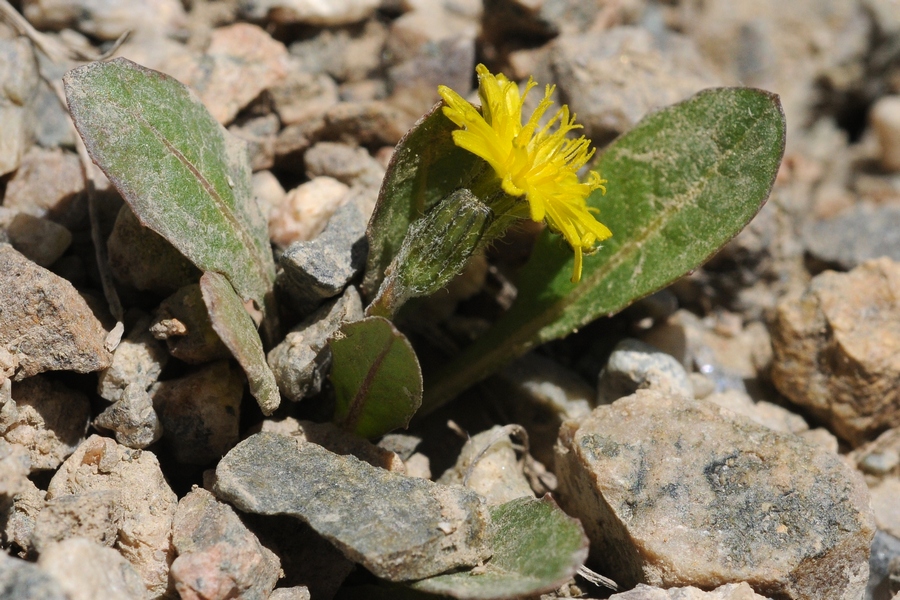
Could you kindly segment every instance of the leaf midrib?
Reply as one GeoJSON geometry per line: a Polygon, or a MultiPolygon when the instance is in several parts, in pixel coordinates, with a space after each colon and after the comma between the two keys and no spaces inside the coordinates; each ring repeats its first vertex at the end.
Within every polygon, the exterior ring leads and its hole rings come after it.
{"type": "MultiPolygon", "coordinates": [[[[151,133],[197,180],[219,211],[237,233],[239,241],[246,248],[256,268],[257,278],[265,282],[265,288],[270,287],[267,275],[269,270],[267,261],[261,255],[252,235],[211,183],[189,159],[148,119],[141,113],[127,108],[110,99],[109,104],[126,115],[131,115],[148,129],[151,133]]],[[[232,273],[224,274],[232,280],[232,273]]],[[[231,177],[227,172],[225,177],[231,177]]]]}

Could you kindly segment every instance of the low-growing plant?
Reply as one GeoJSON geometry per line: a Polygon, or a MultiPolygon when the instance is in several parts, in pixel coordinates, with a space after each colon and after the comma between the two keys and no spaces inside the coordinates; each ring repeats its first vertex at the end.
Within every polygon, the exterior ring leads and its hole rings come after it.
{"type": "MultiPolygon", "coordinates": [[[[648,116],[605,148],[584,176],[579,176],[595,154],[586,138],[569,135],[579,127],[565,105],[554,112],[550,85],[532,115],[522,116],[525,95],[537,84],[529,80],[522,94],[517,84],[478,66],[480,109],[445,87],[438,89],[443,101],[421,118],[395,148],[367,231],[369,253],[361,288],[369,302],[364,320],[345,324],[333,342],[331,377],[336,398],[335,422],[363,437],[376,438],[448,402],[516,357],[545,342],[566,336],[599,317],[614,314],[698,267],[748,223],[768,197],[784,151],[785,121],[776,95],[748,88],[713,88],[648,116]],[[415,350],[392,320],[407,300],[432,294],[446,286],[472,257],[523,218],[547,224],[518,277],[516,300],[481,338],[424,379],[415,350]]],[[[144,225],[162,236],[202,271],[201,291],[215,330],[247,374],[251,392],[266,415],[276,411],[281,400],[257,328],[269,344],[278,341],[274,290],[275,268],[264,218],[251,194],[249,161],[242,144],[231,137],[185,86],[165,75],[118,58],[69,71],[64,80],[70,112],[90,154],[144,225]]],[[[509,534],[514,538],[545,539],[549,528],[569,531],[557,543],[531,550],[525,562],[543,564],[539,551],[562,552],[573,558],[520,594],[546,588],[571,574],[584,554],[583,536],[568,524],[539,526],[534,521],[509,534]]],[[[521,579],[515,551],[505,550],[509,565],[497,572],[501,590],[505,577],[521,579]]],[[[453,579],[417,584],[420,589],[446,591],[453,579]]],[[[500,597],[491,589],[468,592],[467,597],[500,597]]],[[[559,511],[539,503],[516,511],[559,511]]]]}

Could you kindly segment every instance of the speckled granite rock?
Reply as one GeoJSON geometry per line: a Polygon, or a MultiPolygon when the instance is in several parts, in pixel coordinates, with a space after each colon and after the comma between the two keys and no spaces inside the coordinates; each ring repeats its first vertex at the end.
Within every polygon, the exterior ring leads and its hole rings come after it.
{"type": "Polygon", "coordinates": [[[243,523],[231,507],[217,501],[211,493],[203,489],[194,489],[179,502],[173,521],[173,544],[178,555],[172,564],[170,573],[175,588],[182,599],[225,600],[238,597],[247,600],[266,600],[279,577],[280,565],[278,557],[259,543],[256,537],[243,523]]]}
{"type": "Polygon", "coordinates": [[[484,500],[469,490],[455,486],[443,486],[418,478],[407,477],[371,466],[355,458],[337,455],[309,442],[301,443],[278,434],[260,433],[247,438],[225,456],[216,469],[215,494],[245,512],[273,515],[287,514],[305,522],[340,549],[348,558],[363,565],[376,575],[393,581],[419,579],[465,566],[472,566],[488,557],[490,550],[486,548],[489,518],[484,500]]]}
{"type": "Polygon", "coordinates": [[[854,445],[859,445],[878,432],[900,424],[900,396],[896,393],[900,385],[900,264],[887,258],[867,262],[848,273],[825,272],[815,277],[802,295],[787,297],[778,306],[772,329],[774,357],[772,379],[779,391],[828,423],[837,435],[854,445]]]}
{"type": "Polygon", "coordinates": [[[604,572],[626,586],[642,582],[665,587],[692,585],[706,589],[732,582],[747,581],[760,593],[786,600],[860,599],[868,577],[868,550],[875,530],[868,492],[860,476],[833,454],[819,450],[797,437],[778,433],[709,402],[668,397],[655,391],[641,391],[607,406],[598,407],[586,420],[566,422],[561,429],[556,462],[562,507],[582,520],[592,544],[592,558],[604,572]]]}

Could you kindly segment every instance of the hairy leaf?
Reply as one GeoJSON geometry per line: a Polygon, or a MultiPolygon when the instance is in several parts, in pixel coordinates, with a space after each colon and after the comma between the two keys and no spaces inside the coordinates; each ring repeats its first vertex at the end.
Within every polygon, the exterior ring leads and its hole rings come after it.
{"type": "Polygon", "coordinates": [[[784,116],[778,98],[773,94],[749,88],[707,89],[688,100],[647,116],[632,130],[617,140],[603,153],[596,167],[608,182],[608,195],[593,194],[587,202],[600,210],[599,217],[614,233],[595,254],[585,257],[583,281],[571,284],[572,252],[558,236],[545,231],[520,276],[519,293],[513,306],[486,334],[438,374],[429,385],[422,411],[432,410],[536,345],[565,336],[600,316],[615,314],[636,300],[658,290],[703,263],[750,221],[767,199],[783,155],[785,136],[784,116]]]}
{"type": "Polygon", "coordinates": [[[89,153],[126,200],[141,223],[162,236],[203,271],[225,274],[240,296],[264,309],[276,275],[265,220],[251,194],[249,161],[244,143],[232,137],[210,114],[189,88],[170,77],[121,58],[106,62],[97,62],[69,71],[63,79],[72,117],[89,153]]]}

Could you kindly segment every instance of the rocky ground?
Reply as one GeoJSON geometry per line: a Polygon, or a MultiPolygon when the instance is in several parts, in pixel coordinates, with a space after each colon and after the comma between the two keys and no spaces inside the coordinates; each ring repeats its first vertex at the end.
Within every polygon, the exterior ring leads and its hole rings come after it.
{"type": "MultiPolygon", "coordinates": [[[[579,577],[548,597],[651,599],[897,599],[900,589],[900,5],[896,0],[718,0],[161,0],[24,0],[12,6],[38,31],[27,37],[0,23],[0,500],[5,554],[0,562],[0,598],[346,598],[396,568],[376,553],[347,548],[328,508],[303,499],[304,485],[283,493],[276,468],[298,461],[298,437],[377,466],[347,466],[347,489],[364,495],[377,478],[385,498],[413,488],[458,508],[476,496],[432,483],[464,483],[492,505],[550,490],[565,510],[582,521],[591,543],[590,567],[620,584],[616,594],[579,577]],[[779,93],[788,119],[787,149],[771,198],[756,219],[705,266],[625,311],[526,356],[476,390],[404,433],[386,436],[376,447],[314,422],[328,419],[328,341],[341,322],[361,317],[359,246],[394,144],[437,99],[437,84],[469,94],[477,61],[514,78],[553,83],[600,148],[648,113],[713,85],[751,85],[779,93]],[[190,84],[217,120],[251,145],[254,192],[268,213],[270,238],[281,265],[288,334],[267,355],[285,402],[266,420],[245,390],[245,377],[208,325],[194,267],[141,225],[97,170],[87,173],[98,184],[94,216],[126,314],[122,340],[104,298],[91,235],[86,182],[73,128],[59,100],[61,74],[79,64],[65,54],[95,55],[128,30],[133,33],[115,53],[190,84]],[[491,428],[512,423],[529,432],[531,456],[522,462],[519,428],[491,428]],[[252,475],[272,485],[244,486],[252,475]]],[[[515,293],[515,274],[536,232],[526,225],[473,261],[462,276],[404,326],[415,339],[462,339],[484,329],[515,293]]],[[[364,513],[341,515],[340,525],[363,520],[364,513]]]]}

